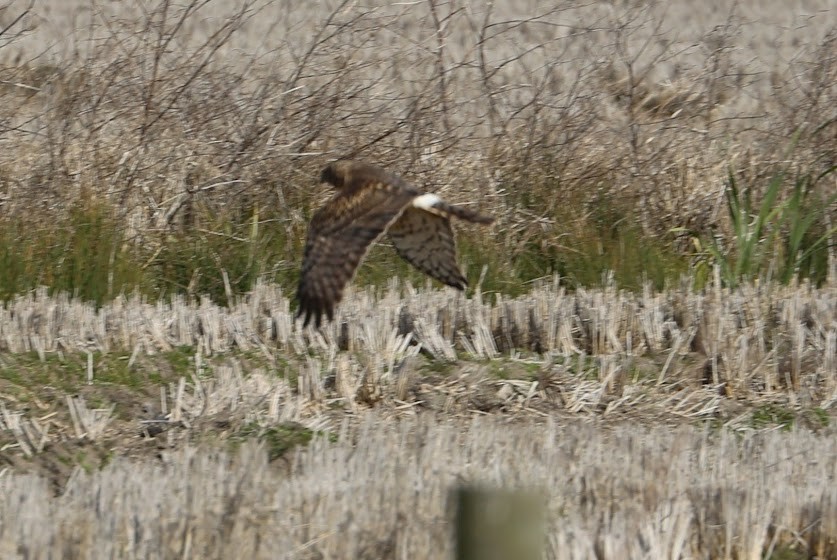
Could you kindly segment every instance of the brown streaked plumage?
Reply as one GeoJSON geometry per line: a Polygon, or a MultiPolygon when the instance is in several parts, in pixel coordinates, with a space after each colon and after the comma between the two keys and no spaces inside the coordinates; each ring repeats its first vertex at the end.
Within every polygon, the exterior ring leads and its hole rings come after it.
{"type": "Polygon", "coordinates": [[[387,232],[398,254],[424,273],[446,284],[461,290],[467,286],[467,282],[456,261],[456,244],[450,221],[451,216],[477,223],[490,224],[494,219],[463,207],[448,204],[435,195],[423,193],[407,184],[403,179],[376,166],[341,159],[325,167],[321,174],[321,181],[332,185],[338,192],[313,217],[309,226],[297,296],[299,307],[297,317],[304,317],[305,327],[312,319],[319,327],[324,314],[331,321],[336,306],[340,303],[345,286],[352,280],[358,267],[372,244],[387,232]]]}

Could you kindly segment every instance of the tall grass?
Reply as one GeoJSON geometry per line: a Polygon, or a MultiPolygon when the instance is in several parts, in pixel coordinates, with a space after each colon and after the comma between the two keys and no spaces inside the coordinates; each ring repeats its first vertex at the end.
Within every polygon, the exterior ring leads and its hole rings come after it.
{"type": "Polygon", "coordinates": [[[6,299],[40,286],[48,286],[51,290],[70,293],[83,299],[101,304],[133,286],[140,287],[143,283],[142,271],[126,249],[122,228],[117,225],[109,213],[109,209],[91,202],[80,202],[69,210],[68,216],[59,223],[35,224],[21,220],[3,220],[0,229],[0,296],[6,299]]]}
{"type": "MultiPolygon", "coordinates": [[[[151,246],[138,245],[126,237],[124,227],[101,204],[88,201],[77,203],[64,221],[34,227],[17,218],[0,219],[0,298],[6,300],[44,285],[54,292],[67,292],[100,305],[120,294],[138,292],[154,299],[175,294],[208,295],[215,301],[226,302],[253,289],[257,282],[275,282],[290,291],[296,286],[305,233],[304,224],[291,228],[281,223],[281,216],[253,208],[251,216],[202,217],[200,227],[173,229],[151,246]]],[[[555,216],[556,227],[516,240],[513,252],[497,250],[504,237],[480,236],[470,230],[460,232],[458,243],[460,262],[474,287],[484,267],[488,267],[480,288],[485,292],[515,296],[527,292],[534,281],[560,274],[570,287],[602,285],[605,277],[628,289],[639,289],[648,280],[659,290],[687,272],[687,256],[677,253],[665,239],[648,238],[625,216],[618,218],[604,205],[591,209],[602,216],[589,225],[565,224],[563,218],[555,216]]],[[[358,286],[384,286],[394,274],[418,287],[428,280],[396,255],[384,238],[360,269],[356,282],[358,286]]]]}
{"type": "MultiPolygon", "coordinates": [[[[490,233],[463,230],[460,246],[470,282],[475,285],[487,264],[482,289],[509,295],[523,294],[537,279],[559,274],[570,288],[610,283],[637,290],[648,280],[660,289],[690,271],[691,245],[670,231],[690,231],[730,283],[741,276],[786,279],[791,269],[821,282],[833,226],[833,198],[826,197],[833,174],[821,176],[819,167],[835,150],[834,135],[801,136],[788,164],[782,135],[837,101],[837,64],[832,55],[837,33],[827,18],[806,18],[778,0],[753,6],[765,20],[693,4],[628,3],[614,9],[608,3],[536,4],[523,20],[514,3],[487,4],[468,10],[434,2],[361,5],[337,0],[315,3],[246,0],[237,4],[191,0],[185,3],[151,2],[145,11],[124,3],[99,4],[78,18],[65,2],[10,3],[0,25],[0,262],[0,297],[7,299],[40,285],[100,302],[134,289],[152,298],[178,293],[203,294],[227,302],[265,279],[292,289],[308,219],[329,193],[317,186],[318,171],[329,159],[350,156],[390,167],[413,184],[498,217],[490,233]],[[732,160],[742,169],[771,170],[777,165],[811,172],[793,196],[755,173],[748,186],[736,175],[720,186],[732,160]],[[726,196],[729,216],[717,216],[717,202],[726,196]],[[764,38],[733,50],[743,36],[764,38]],[[686,20],[682,37],[667,30],[686,20]],[[55,42],[57,28],[66,42],[55,42]]],[[[418,284],[425,280],[382,248],[359,273],[358,283],[381,285],[396,273],[418,284]]]]}
{"type": "MultiPolygon", "coordinates": [[[[720,268],[724,281],[733,288],[740,282],[750,282],[756,279],[767,281],[774,279],[786,284],[794,278],[808,279],[820,285],[828,275],[828,252],[837,228],[823,219],[837,200],[837,193],[813,201],[812,193],[827,193],[828,189],[817,188],[831,178],[837,168],[831,161],[822,166],[819,161],[814,161],[811,168],[797,172],[793,179],[789,179],[789,163],[772,175],[759,201],[754,200],[758,191],[755,185],[740,186],[733,168],[729,171],[725,193],[726,205],[733,232],[731,243],[726,247],[713,235],[706,245],[720,268]],[[783,193],[790,183],[791,193],[783,193]]],[[[801,131],[797,131],[792,140],[787,154],[789,158],[797,144],[801,131]]],[[[830,127],[835,127],[833,122],[816,128],[814,135],[830,127]]]]}

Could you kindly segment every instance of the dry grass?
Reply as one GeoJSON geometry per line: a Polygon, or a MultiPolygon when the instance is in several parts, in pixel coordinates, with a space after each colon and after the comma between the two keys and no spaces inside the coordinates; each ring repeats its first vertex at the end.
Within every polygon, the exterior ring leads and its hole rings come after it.
{"type": "Polygon", "coordinates": [[[451,558],[450,524],[446,504],[449,489],[459,481],[541,488],[548,505],[548,558],[737,558],[834,558],[837,529],[837,494],[832,482],[837,472],[834,432],[818,437],[805,432],[736,435],[691,429],[620,427],[609,429],[578,423],[512,424],[490,419],[455,422],[427,418],[399,421],[371,416],[352,429],[344,428],[337,445],[320,440],[298,454],[286,472],[267,463],[264,451],[251,444],[235,456],[191,448],[166,453],[155,463],[118,459],[98,473],[76,472],[63,495],[55,499],[41,478],[13,474],[0,477],[0,550],[5,558],[60,556],[64,558],[362,558],[451,558]]]}
{"type": "MultiPolygon", "coordinates": [[[[276,1],[111,3],[12,0],[0,7],[0,293],[7,301],[0,309],[0,557],[123,557],[440,558],[450,553],[445,497],[455,480],[542,487],[549,501],[549,558],[834,558],[837,532],[833,419],[837,394],[837,265],[832,238],[820,284],[759,282],[726,288],[696,241],[712,235],[730,247],[723,182],[729,168],[756,200],[780,162],[799,174],[817,174],[836,161],[837,68],[834,0],[799,2],[448,2],[384,3],[276,1]],[[497,215],[496,235],[478,239],[464,231],[462,247],[472,280],[487,263],[486,283],[469,295],[383,282],[393,270],[372,263],[374,288],[350,292],[335,322],[319,332],[298,329],[289,301],[307,219],[325,195],[314,183],[322,163],[346,154],[388,166],[417,184],[497,215]],[[641,289],[621,292],[610,279],[590,286],[601,270],[583,260],[595,257],[641,289]],[[608,246],[656,249],[651,257],[608,256],[608,246]],[[309,439],[313,430],[331,433],[290,460],[287,448],[309,439]],[[803,126],[797,150],[786,156],[789,136],[803,126]]],[[[813,230],[826,233],[836,223],[827,197],[837,190],[832,173],[809,196],[825,209],[813,230]]]]}
{"type": "MultiPolygon", "coordinates": [[[[688,3],[496,3],[489,5],[434,1],[393,4],[341,2],[295,3],[248,0],[235,3],[151,3],[145,11],[118,3],[94,3],[40,2],[1,36],[3,100],[0,122],[0,206],[3,218],[19,225],[21,239],[65,225],[70,209],[96,201],[121,226],[109,248],[112,262],[126,247],[138,253],[136,262],[167,277],[171,288],[186,292],[200,275],[239,277],[218,254],[191,277],[174,279],[163,262],[184,231],[230,243],[251,240],[248,277],[293,275],[307,216],[323,195],[314,185],[317,169],[333,157],[352,155],[393,168],[421,186],[440,191],[458,201],[469,200],[499,217],[496,240],[482,240],[498,258],[491,268],[517,272],[525,280],[565,270],[561,255],[592,251],[603,241],[591,232],[627,223],[663,248],[690,249],[688,235],[671,236],[670,231],[728,234],[722,209],[725,170],[732,163],[752,190],[759,192],[796,128],[827,123],[837,102],[833,0],[789,4],[783,1],[692,5],[688,3]],[[266,229],[280,240],[269,255],[253,240],[266,229]]],[[[832,126],[816,138],[805,136],[793,156],[794,168],[816,172],[837,154],[832,126]]],[[[16,1],[6,5],[1,20],[9,26],[28,4],[16,1]]],[[[834,191],[833,177],[819,188],[813,201],[834,191]]],[[[107,298],[121,290],[111,285],[107,298]]]]}
{"type": "MultiPolygon", "coordinates": [[[[269,363],[318,363],[313,374],[338,374],[347,366],[372,384],[391,384],[403,362],[420,351],[441,362],[463,359],[480,361],[509,355],[543,364],[544,370],[579,367],[578,374],[586,373],[588,356],[595,365],[593,378],[610,394],[621,398],[626,386],[649,374],[641,367],[642,360],[662,360],[651,385],[702,385],[741,396],[789,393],[811,405],[830,408],[837,398],[835,288],[744,286],[732,291],[718,286],[698,293],[686,286],[657,293],[648,288],[641,294],[611,289],[565,291],[555,280],[519,298],[484,303],[479,296],[468,300],[454,290],[400,291],[396,283],[377,297],[372,290],[350,293],[334,321],[319,330],[303,329],[294,320],[288,297],[275,287],[261,286],[229,308],[175,297],[171,303],[146,303],[140,298],[120,298],[100,308],[65,297],[52,298],[43,291],[18,298],[0,310],[0,352],[35,352],[43,360],[52,355],[78,352],[152,354],[187,345],[204,357],[233,351],[262,353],[269,363]]],[[[355,395],[347,392],[339,396],[353,402],[355,395]]]]}
{"type": "Polygon", "coordinates": [[[618,557],[695,557],[755,558],[772,550],[826,559],[834,553],[834,493],[827,481],[837,467],[830,416],[837,396],[835,289],[773,287],[632,293],[610,289],[567,292],[556,284],[536,288],[527,296],[488,304],[450,291],[351,293],[336,322],[319,332],[294,325],[287,298],[276,287],[262,286],[230,308],[177,298],[170,304],[120,298],[102,307],[44,293],[19,298],[0,311],[0,378],[3,469],[0,475],[0,547],[25,555],[64,549],[64,557],[227,557],[230,550],[246,550],[248,557],[337,558],[435,557],[450,546],[444,494],[457,479],[549,488],[551,558],[618,557]],[[189,347],[190,359],[159,388],[147,378],[155,355],[189,347]],[[317,444],[289,463],[285,449],[306,441],[287,422],[336,435],[338,444],[317,444]],[[248,450],[236,461],[209,450],[256,438],[285,468],[268,467],[262,451],[248,450]],[[58,361],[65,378],[43,376],[58,361]],[[469,424],[488,414],[498,419],[469,424]],[[440,420],[415,423],[429,414],[440,420]]]}
{"type": "Polygon", "coordinates": [[[20,368],[20,353],[37,353],[45,365],[59,357],[79,381],[79,391],[101,402],[95,409],[83,397],[65,398],[57,387],[37,386],[19,396],[27,381],[3,382],[2,447],[7,469],[0,476],[0,546],[6,554],[44,554],[61,549],[64,557],[227,557],[232,549],[251,557],[336,558],[438,557],[451,546],[444,508],[446,490],[458,479],[548,488],[550,503],[550,558],[625,558],[694,557],[756,558],[773,550],[821,558],[834,555],[834,493],[828,481],[837,467],[829,415],[836,398],[834,288],[743,288],[696,293],[686,288],[638,295],[614,290],[579,290],[571,294],[554,285],[537,288],[524,298],[488,304],[446,291],[350,295],[336,323],[317,333],[294,325],[287,298],[274,287],[263,286],[231,308],[176,299],[171,305],[124,298],[102,307],[42,293],[12,301],[0,318],[2,371],[34,376],[38,367],[20,368]],[[149,356],[185,345],[193,348],[193,358],[140,416],[115,389],[106,356],[122,352],[128,379],[145,376],[149,356]],[[339,435],[337,444],[317,444],[292,461],[289,474],[279,474],[252,448],[234,462],[207,450],[194,451],[189,442],[212,442],[213,447],[256,436],[274,457],[288,447],[281,435],[290,421],[339,435]],[[787,427],[797,421],[821,433],[763,431],[761,426],[787,427]],[[485,421],[468,426],[468,418],[488,414],[514,422],[511,427],[485,421]],[[645,428],[649,425],[704,424],[705,430],[645,428]],[[439,424],[414,423],[424,410],[439,415],[439,424]],[[232,356],[223,366],[206,367],[216,356],[232,356]],[[578,417],[594,421],[598,428],[576,425],[578,417]],[[164,462],[124,458],[157,456],[164,462]],[[72,361],[81,350],[89,360],[72,361]]]}

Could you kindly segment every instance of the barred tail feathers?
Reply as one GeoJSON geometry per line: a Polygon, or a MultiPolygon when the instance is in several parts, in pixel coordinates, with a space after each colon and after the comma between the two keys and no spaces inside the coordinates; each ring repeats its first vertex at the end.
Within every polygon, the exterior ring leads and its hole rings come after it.
{"type": "Polygon", "coordinates": [[[449,204],[442,200],[438,195],[432,194],[424,194],[417,197],[413,202],[414,207],[433,213],[441,215],[454,216],[465,221],[484,224],[489,224],[495,221],[493,217],[481,214],[473,210],[460,206],[449,204]]]}

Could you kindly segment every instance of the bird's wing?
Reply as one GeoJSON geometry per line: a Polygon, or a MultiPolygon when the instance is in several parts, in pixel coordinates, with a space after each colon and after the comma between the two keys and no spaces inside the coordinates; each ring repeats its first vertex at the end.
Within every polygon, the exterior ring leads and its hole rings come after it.
{"type": "Polygon", "coordinates": [[[424,273],[443,283],[462,290],[467,286],[467,282],[456,261],[456,244],[449,217],[411,206],[406,209],[388,229],[388,235],[399,255],[424,273]]]}
{"type": "Polygon", "coordinates": [[[415,191],[375,180],[371,180],[340,192],[315,214],[309,226],[297,296],[299,304],[298,316],[304,316],[304,326],[312,319],[319,327],[323,315],[333,320],[334,309],[341,300],[345,286],[354,276],[359,265],[373,242],[383,234],[415,197],[415,191]]]}

